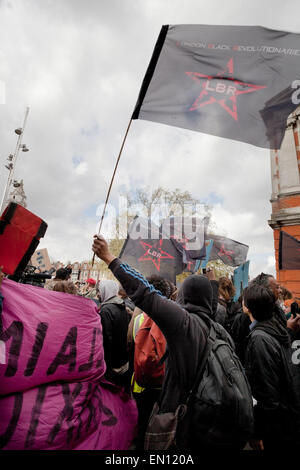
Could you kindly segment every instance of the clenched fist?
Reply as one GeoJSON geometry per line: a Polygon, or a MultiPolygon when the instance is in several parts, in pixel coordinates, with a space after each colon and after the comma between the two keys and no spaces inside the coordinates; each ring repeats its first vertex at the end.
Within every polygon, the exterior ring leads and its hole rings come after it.
{"type": "Polygon", "coordinates": [[[117,257],[113,256],[110,251],[107,243],[105,239],[100,235],[94,235],[94,239],[92,247],[92,249],[96,255],[108,265],[117,257]]]}

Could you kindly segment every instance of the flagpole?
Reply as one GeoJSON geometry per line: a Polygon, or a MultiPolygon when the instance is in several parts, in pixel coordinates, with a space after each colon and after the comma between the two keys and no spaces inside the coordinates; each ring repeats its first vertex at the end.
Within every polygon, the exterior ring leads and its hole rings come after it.
{"type": "MultiPolygon", "coordinates": [[[[127,136],[133,119],[131,118],[126,131],[121,147],[116,163],[111,180],[107,194],[104,206],[103,212],[101,218],[99,227],[98,234],[99,235],[101,231],[103,221],[105,214],[108,201],[113,183],[116,172],[120,159],[127,136]]],[[[92,263],[92,267],[93,267],[95,259],[95,253],[93,254],[92,263]]]]}

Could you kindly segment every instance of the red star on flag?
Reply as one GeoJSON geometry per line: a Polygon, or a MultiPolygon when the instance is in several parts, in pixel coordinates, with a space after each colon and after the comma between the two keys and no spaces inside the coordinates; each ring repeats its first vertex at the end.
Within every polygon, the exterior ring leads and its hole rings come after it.
{"type": "Polygon", "coordinates": [[[173,259],[175,258],[168,253],[162,250],[163,240],[164,239],[160,239],[159,241],[152,245],[149,244],[142,241],[139,242],[146,251],[138,260],[139,261],[152,261],[158,271],[160,271],[160,263],[162,259],[173,259]]]}
{"type": "Polygon", "coordinates": [[[190,111],[192,111],[210,104],[215,103],[219,104],[222,107],[229,113],[232,118],[238,121],[237,104],[237,96],[243,94],[254,92],[267,87],[242,82],[233,78],[234,68],[233,58],[231,58],[226,65],[226,69],[214,76],[212,75],[207,75],[195,72],[184,72],[194,80],[197,81],[207,78],[207,80],[203,82],[202,87],[203,89],[190,108],[190,111]],[[220,99],[216,99],[216,95],[220,95],[220,99]]]}
{"type": "Polygon", "coordinates": [[[232,262],[232,257],[229,255],[234,254],[234,251],[225,250],[224,245],[225,244],[223,244],[219,252],[218,253],[219,256],[227,256],[232,262]]]}

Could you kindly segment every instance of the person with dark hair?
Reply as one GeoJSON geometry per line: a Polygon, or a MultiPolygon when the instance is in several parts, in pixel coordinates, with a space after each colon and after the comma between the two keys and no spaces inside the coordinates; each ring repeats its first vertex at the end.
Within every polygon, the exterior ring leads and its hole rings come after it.
{"type": "Polygon", "coordinates": [[[70,277],[70,273],[69,269],[65,268],[61,268],[57,270],[56,273],[54,280],[68,280],[70,277]]]}
{"type": "Polygon", "coordinates": [[[49,290],[53,290],[53,289],[55,285],[58,281],[68,281],[70,277],[71,273],[69,268],[60,268],[56,271],[55,276],[53,279],[47,280],[44,287],[49,290]]]}
{"type": "Polygon", "coordinates": [[[119,297],[124,300],[126,309],[129,315],[132,316],[135,308],[135,306],[134,304],[128,296],[126,292],[122,286],[120,284],[118,294],[119,297]]]}
{"type": "MultiPolygon", "coordinates": [[[[148,282],[155,287],[155,289],[161,292],[165,297],[170,298],[172,294],[172,289],[169,281],[158,275],[152,275],[147,278],[148,282]]],[[[139,322],[139,326],[142,323],[143,317],[138,315],[143,315],[143,311],[137,307],[135,307],[134,312],[130,321],[128,328],[127,343],[128,341],[128,349],[131,350],[132,348],[134,338],[133,337],[134,323],[136,326],[139,322]],[[139,316],[138,320],[135,319],[139,316]]]]}
{"type": "Polygon", "coordinates": [[[245,306],[243,299],[243,294],[239,297],[239,301],[242,306],[242,310],[235,315],[233,322],[231,326],[231,335],[233,340],[235,344],[235,350],[240,360],[243,365],[245,364],[245,357],[249,336],[249,329],[251,322],[248,312],[248,310],[245,306]]]}
{"type": "Polygon", "coordinates": [[[233,300],[235,293],[235,288],[231,280],[224,276],[219,278],[219,290],[218,307],[216,319],[232,336],[232,326],[236,315],[242,313],[242,308],[240,303],[233,300]],[[219,307],[225,307],[225,313],[223,309],[219,307]]]}
{"type": "Polygon", "coordinates": [[[300,444],[300,419],[299,391],[297,387],[297,372],[291,360],[292,353],[290,339],[286,327],[275,318],[274,312],[276,297],[270,288],[253,280],[244,290],[243,296],[245,305],[251,321],[250,328],[250,334],[246,354],[245,365],[253,396],[257,402],[254,408],[255,430],[251,445],[255,450],[291,450],[300,444]]]}
{"type": "Polygon", "coordinates": [[[287,319],[284,311],[281,307],[279,298],[281,294],[281,287],[273,275],[262,273],[252,280],[252,282],[262,286],[272,291],[275,297],[274,312],[273,310],[275,321],[277,321],[287,329],[290,336],[291,341],[293,341],[300,329],[300,314],[293,318],[287,319]]]}
{"type": "Polygon", "coordinates": [[[172,282],[168,280],[167,281],[169,284],[171,289],[171,293],[170,298],[171,300],[176,301],[178,293],[178,290],[175,284],[172,282]]]}

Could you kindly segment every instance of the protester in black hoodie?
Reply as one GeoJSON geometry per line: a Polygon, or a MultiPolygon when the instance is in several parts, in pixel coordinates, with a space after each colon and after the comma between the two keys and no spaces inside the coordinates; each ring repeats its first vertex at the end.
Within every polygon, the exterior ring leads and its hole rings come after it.
{"type": "Polygon", "coordinates": [[[253,281],[244,291],[243,296],[251,320],[250,333],[246,355],[246,370],[251,387],[253,396],[257,402],[254,408],[255,424],[255,434],[252,443],[253,448],[264,450],[291,450],[300,444],[299,414],[300,416],[299,393],[295,368],[292,363],[291,356],[292,352],[289,335],[286,327],[274,316],[275,296],[269,289],[253,281]]]}
{"type": "MultiPolygon", "coordinates": [[[[106,241],[101,237],[96,236],[92,247],[95,254],[105,262],[122,285],[133,302],[152,318],[161,330],[167,340],[168,354],[166,361],[166,371],[159,403],[159,413],[174,412],[179,404],[185,403],[189,392],[194,384],[205,351],[212,312],[213,292],[210,282],[207,277],[200,275],[191,275],[183,282],[182,289],[184,305],[182,306],[162,296],[160,292],[150,285],[141,274],[111,254],[106,241]]],[[[191,450],[200,451],[198,443],[193,443],[193,438],[180,422],[177,429],[176,438],[177,448],[183,450],[191,450]]]]}

